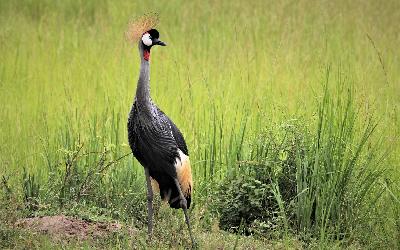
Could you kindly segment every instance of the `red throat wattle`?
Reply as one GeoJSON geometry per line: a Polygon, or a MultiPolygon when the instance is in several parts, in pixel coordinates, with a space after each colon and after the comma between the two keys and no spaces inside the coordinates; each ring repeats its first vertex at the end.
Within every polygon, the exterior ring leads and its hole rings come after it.
{"type": "Polygon", "coordinates": [[[144,50],[143,55],[144,59],[147,61],[149,61],[150,55],[150,51],[146,50],[144,50]]]}

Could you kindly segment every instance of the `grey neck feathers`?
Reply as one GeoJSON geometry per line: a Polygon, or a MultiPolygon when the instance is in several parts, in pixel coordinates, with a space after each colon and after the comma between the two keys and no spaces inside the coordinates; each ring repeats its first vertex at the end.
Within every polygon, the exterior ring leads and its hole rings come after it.
{"type": "Polygon", "coordinates": [[[141,41],[139,41],[139,51],[141,60],[140,71],[137,87],[135,101],[142,106],[149,107],[151,103],[150,92],[150,65],[149,61],[145,60],[143,54],[144,50],[143,45],[141,41]]]}

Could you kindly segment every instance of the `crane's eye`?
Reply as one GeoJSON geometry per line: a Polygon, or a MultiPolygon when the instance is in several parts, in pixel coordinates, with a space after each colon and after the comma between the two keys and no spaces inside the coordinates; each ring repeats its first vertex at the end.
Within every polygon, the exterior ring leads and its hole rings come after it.
{"type": "Polygon", "coordinates": [[[151,37],[149,33],[147,33],[143,35],[142,38],[142,42],[147,46],[151,46],[152,44],[152,42],[151,37]]]}

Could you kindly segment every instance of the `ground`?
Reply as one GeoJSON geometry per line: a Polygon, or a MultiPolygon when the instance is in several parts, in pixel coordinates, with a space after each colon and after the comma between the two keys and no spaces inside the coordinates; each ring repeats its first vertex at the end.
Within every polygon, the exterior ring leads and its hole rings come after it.
{"type": "MultiPolygon", "coordinates": [[[[123,226],[119,223],[96,222],[88,221],[63,215],[57,215],[53,216],[47,216],[31,218],[19,219],[15,225],[15,227],[27,229],[32,231],[49,235],[50,238],[55,241],[60,241],[72,239],[81,240],[86,240],[92,238],[99,238],[115,232],[121,231],[123,226]]],[[[127,229],[133,234],[135,230],[127,229]]]]}
{"type": "MultiPolygon", "coordinates": [[[[139,229],[127,226],[122,223],[114,222],[89,221],[75,217],[59,214],[61,215],[46,216],[18,219],[11,225],[4,227],[0,227],[0,248],[9,249],[48,249],[55,248],[70,249],[85,248],[125,249],[129,248],[138,249],[189,249],[191,245],[184,223],[178,230],[169,231],[165,227],[164,222],[156,226],[152,242],[147,242],[147,237],[146,228],[139,229]]],[[[280,241],[270,241],[258,239],[252,236],[239,236],[222,231],[216,227],[208,231],[203,231],[195,230],[195,234],[196,240],[200,249],[286,249],[303,249],[301,242],[293,239],[289,239],[280,241]]]]}

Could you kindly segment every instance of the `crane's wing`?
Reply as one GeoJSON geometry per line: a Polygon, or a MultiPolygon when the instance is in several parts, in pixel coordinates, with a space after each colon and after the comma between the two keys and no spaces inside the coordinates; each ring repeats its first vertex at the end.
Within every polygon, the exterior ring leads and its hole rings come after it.
{"type": "Polygon", "coordinates": [[[187,146],[183,136],[179,129],[177,127],[169,117],[165,115],[163,111],[161,111],[157,106],[157,109],[160,114],[163,118],[164,122],[170,126],[170,129],[175,140],[179,149],[186,155],[189,156],[189,154],[187,146]]]}
{"type": "MultiPolygon", "coordinates": [[[[176,127],[164,113],[154,106],[151,112],[140,113],[141,111],[134,105],[128,122],[128,126],[133,133],[129,133],[129,141],[134,155],[142,165],[148,167],[151,175],[158,173],[166,173],[172,177],[176,177],[176,171],[174,165],[179,157],[178,149],[180,149],[174,135],[174,131],[176,127]]],[[[184,139],[179,131],[181,141],[184,139]]],[[[181,148],[187,148],[185,143],[181,148]]]]}

